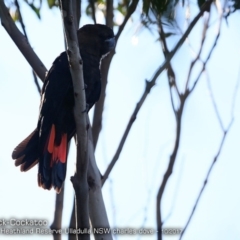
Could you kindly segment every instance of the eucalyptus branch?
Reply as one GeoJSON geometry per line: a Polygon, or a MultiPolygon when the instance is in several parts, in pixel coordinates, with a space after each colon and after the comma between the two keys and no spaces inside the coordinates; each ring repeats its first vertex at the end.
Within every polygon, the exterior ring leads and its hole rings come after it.
{"type": "Polygon", "coordinates": [[[41,61],[31,47],[28,42],[26,38],[19,30],[16,26],[11,17],[5,5],[3,0],[0,0],[0,13],[1,23],[7,32],[24,56],[30,65],[34,70],[41,80],[44,81],[47,70],[43,63],[41,61]]]}
{"type": "MultiPolygon", "coordinates": [[[[168,81],[169,85],[170,94],[172,107],[174,111],[175,117],[177,117],[176,112],[176,110],[173,99],[173,93],[174,89],[177,93],[179,99],[180,95],[180,94],[176,81],[176,77],[174,71],[172,67],[171,62],[169,62],[169,64],[167,68],[168,81]]],[[[164,30],[162,25],[161,18],[158,21],[159,30],[160,40],[162,44],[162,49],[165,59],[169,53],[169,52],[165,36],[164,30]]]]}
{"type": "Polygon", "coordinates": [[[113,0],[107,0],[106,3],[106,24],[108,27],[113,28],[113,15],[114,17],[113,10],[113,0]]]}
{"type": "MultiPolygon", "coordinates": [[[[100,132],[102,128],[102,117],[105,99],[107,82],[109,69],[112,59],[116,51],[112,51],[108,56],[104,58],[101,65],[102,81],[102,86],[101,93],[99,101],[95,104],[93,120],[92,128],[93,140],[94,150],[96,147],[97,143],[100,132]]],[[[118,41],[118,40],[127,22],[131,16],[134,12],[139,1],[140,0],[133,0],[128,8],[128,11],[126,15],[122,24],[121,24],[115,37],[115,41],[116,41],[115,45],[115,49],[118,41]]],[[[106,25],[112,28],[113,28],[113,0],[107,0],[106,5],[107,9],[106,10],[106,25]]]]}
{"type": "MultiPolygon", "coordinates": [[[[199,193],[193,208],[185,226],[181,232],[179,240],[181,240],[189,225],[197,207],[199,202],[208,182],[209,178],[216,163],[220,155],[222,150],[227,136],[233,124],[234,120],[234,109],[236,100],[237,92],[239,86],[240,80],[240,78],[239,78],[236,85],[232,100],[232,104],[231,119],[226,129],[223,127],[222,120],[220,117],[216,102],[215,102],[214,98],[211,98],[213,106],[214,106],[215,112],[217,116],[217,118],[221,126],[221,131],[222,129],[223,134],[218,150],[210,166],[206,176],[204,180],[203,185],[199,193]]],[[[212,90],[210,87],[209,89],[212,95],[212,90]]]]}
{"type": "Polygon", "coordinates": [[[92,128],[93,141],[94,149],[96,149],[96,147],[101,129],[102,129],[102,117],[105,100],[106,92],[107,81],[108,77],[109,69],[115,50],[113,50],[102,60],[101,67],[101,85],[102,83],[101,90],[101,94],[99,100],[95,103],[93,119],[92,128]]]}
{"type": "MultiPolygon", "coordinates": [[[[220,116],[215,99],[214,98],[209,78],[207,76],[207,79],[209,90],[211,94],[211,98],[214,109],[217,116],[218,121],[221,127],[221,129],[223,133],[222,139],[217,152],[210,166],[202,187],[199,193],[191,213],[186,224],[181,233],[179,240],[181,240],[189,225],[197,207],[199,202],[207,184],[209,177],[210,176],[215,164],[217,161],[221,153],[225,140],[234,120],[234,118],[233,114],[232,114],[230,122],[227,128],[225,129],[223,125],[223,122],[220,116]]],[[[200,76],[205,69],[205,67],[212,54],[213,51],[217,44],[218,39],[219,39],[222,20],[222,13],[223,12],[218,9],[219,15],[219,21],[217,34],[214,42],[205,61],[204,60],[202,69],[199,74],[198,78],[199,80],[200,76]]],[[[234,94],[232,102],[232,111],[233,113],[234,104],[235,106],[236,95],[234,94]]],[[[196,80],[190,92],[192,92],[195,87],[198,80],[196,80]]],[[[238,82],[237,85],[238,87],[238,82]]]]}
{"type": "MultiPolygon", "coordinates": [[[[112,50],[103,60],[101,64],[101,92],[100,97],[94,108],[94,112],[93,119],[92,128],[93,144],[95,150],[97,148],[96,147],[101,129],[102,129],[102,117],[105,100],[107,82],[109,69],[112,59],[115,53],[115,48],[113,52],[112,50]]],[[[107,0],[106,3],[106,25],[111,28],[113,28],[113,0],[107,0]]],[[[115,37],[115,47],[116,49],[117,40],[115,37]]]]}
{"type": "MultiPolygon", "coordinates": [[[[69,228],[72,229],[76,228],[76,224],[75,211],[76,213],[75,204],[75,200],[74,198],[72,212],[71,214],[69,228]]],[[[72,233],[69,232],[68,236],[68,240],[76,240],[76,236],[77,238],[76,234],[72,233]]]]}
{"type": "Polygon", "coordinates": [[[227,129],[224,131],[222,139],[218,150],[209,169],[205,179],[203,183],[203,185],[199,193],[196,201],[193,208],[191,213],[186,224],[181,233],[180,236],[179,240],[181,240],[188,227],[191,220],[193,216],[198,205],[199,201],[201,198],[203,192],[208,182],[209,177],[212,171],[214,166],[218,159],[222,150],[226,137],[232,125],[233,121],[233,118],[227,129]]]}
{"type": "Polygon", "coordinates": [[[163,224],[161,210],[161,203],[163,194],[167,183],[170,176],[171,176],[178,151],[180,142],[181,132],[182,115],[185,104],[186,101],[189,95],[188,91],[181,95],[181,100],[179,108],[176,112],[176,125],[177,123],[176,130],[176,134],[175,141],[172,153],[171,154],[169,159],[169,163],[161,184],[158,191],[156,203],[156,210],[157,228],[158,234],[157,232],[158,240],[162,240],[162,226],[163,224]]]}
{"type": "Polygon", "coordinates": [[[206,32],[207,34],[208,27],[210,16],[210,11],[209,14],[206,21],[205,21],[203,29],[202,38],[199,50],[196,57],[195,58],[191,63],[190,66],[187,79],[185,86],[185,91],[188,87],[189,89],[190,76],[191,78],[192,71],[195,65],[200,58],[206,37],[206,32]]]}
{"type": "Polygon", "coordinates": [[[147,81],[146,80],[146,85],[145,90],[141,98],[137,104],[136,105],[135,109],[132,114],[125,130],[122,138],[119,145],[117,150],[105,173],[104,174],[102,180],[102,184],[103,186],[105,182],[114,166],[117,161],[119,157],[125,142],[128,135],[132,126],[132,125],[136,119],[137,115],[143,104],[151,89],[155,84],[155,82],[157,78],[157,76],[156,75],[155,80],[147,81]]]}
{"type": "MultiPolygon", "coordinates": [[[[64,184],[63,186],[60,193],[58,194],[56,194],[55,205],[54,219],[52,225],[51,223],[50,229],[59,230],[62,228],[62,212],[63,208],[64,192],[64,184]]],[[[56,240],[61,240],[61,234],[56,232],[53,232],[53,239],[56,240]]]]}
{"type": "MultiPolygon", "coordinates": [[[[18,0],[15,0],[15,5],[17,8],[19,16],[19,21],[22,28],[24,34],[29,44],[29,40],[26,32],[25,25],[23,21],[22,15],[20,10],[20,6],[19,5],[18,0]]],[[[41,92],[41,89],[37,80],[37,77],[33,69],[32,72],[35,84],[40,95],[41,92]]]]}
{"type": "Polygon", "coordinates": [[[92,18],[94,22],[94,24],[96,24],[96,20],[95,11],[95,5],[93,4],[95,4],[94,0],[89,0],[89,2],[92,12],[92,18]]]}
{"type": "MultiPolygon", "coordinates": [[[[240,81],[240,77],[238,78],[232,100],[231,120],[230,121],[227,128],[225,129],[221,118],[219,112],[216,102],[214,98],[212,88],[210,82],[210,80],[207,76],[207,79],[209,90],[211,94],[211,98],[214,109],[223,134],[222,139],[217,152],[210,166],[207,174],[203,183],[203,185],[199,193],[191,213],[186,224],[181,233],[179,240],[181,240],[189,225],[197,207],[203,193],[208,182],[208,180],[210,176],[214,166],[218,159],[221,153],[225,140],[230,129],[231,128],[234,121],[234,111],[236,100],[237,93],[239,86],[240,81]]],[[[212,48],[212,50],[215,45],[216,47],[215,43],[212,48]]],[[[217,35],[216,40],[218,37],[217,35]]]]}
{"type": "MultiPolygon", "coordinates": [[[[173,97],[171,96],[172,106],[176,117],[176,134],[174,147],[169,159],[169,163],[161,184],[158,191],[156,203],[156,214],[158,234],[158,240],[162,240],[162,227],[163,223],[162,219],[161,204],[162,199],[168,180],[170,177],[172,173],[175,162],[177,157],[182,129],[181,130],[182,115],[186,101],[189,96],[192,92],[186,87],[184,93],[180,95],[176,86],[176,82],[173,82],[169,81],[170,93],[172,96],[172,93],[171,88],[172,90],[173,86],[178,93],[178,96],[180,101],[180,105],[178,109],[176,109],[173,103],[173,97]]],[[[188,79],[187,77],[186,86],[188,86],[189,82],[190,75],[193,67],[201,54],[206,35],[206,32],[208,28],[208,21],[204,26],[201,43],[198,56],[196,58],[190,66],[189,73],[190,73],[188,79]]],[[[165,52],[165,57],[166,55],[167,47],[165,39],[164,34],[160,34],[162,41],[163,48],[165,52]]],[[[200,12],[200,13],[205,11],[205,10],[210,8],[210,5],[206,6],[207,1],[204,5],[207,8],[202,8],[200,12]]],[[[163,32],[163,29],[160,24],[160,31],[163,32]]],[[[194,82],[197,83],[200,77],[194,82]]],[[[189,28],[192,24],[192,21],[189,26],[189,28]]],[[[171,76],[168,75],[169,79],[171,76]]],[[[211,4],[210,2],[207,3],[211,4]]],[[[168,80],[172,80],[172,78],[171,79],[168,80]]]]}
{"type": "MultiPolygon", "coordinates": [[[[92,139],[91,128],[89,130],[88,147],[89,145],[89,159],[88,178],[88,182],[90,190],[89,191],[89,211],[91,222],[92,229],[93,228],[99,228],[110,229],[110,228],[104,202],[103,199],[102,192],[101,187],[102,189],[101,175],[97,166],[94,154],[94,151],[92,139]]],[[[94,233],[95,240],[113,240],[112,236],[110,232],[103,234],[98,234],[94,233]]],[[[89,118],[88,122],[90,126],[89,118]]]]}
{"type": "MultiPolygon", "coordinates": [[[[88,193],[87,173],[88,165],[88,142],[87,125],[86,104],[86,100],[84,88],[83,70],[82,61],[78,45],[77,33],[74,22],[72,10],[72,0],[61,0],[60,3],[61,8],[64,27],[65,36],[67,45],[67,53],[69,62],[70,70],[73,82],[74,96],[75,103],[74,108],[74,115],[76,126],[77,165],[75,175],[71,179],[75,192],[75,202],[77,229],[89,229],[88,193]]],[[[90,239],[90,234],[81,234],[77,237],[80,239],[90,239]]]]}
{"type": "Polygon", "coordinates": [[[75,25],[77,30],[79,28],[81,16],[81,0],[72,0],[72,4],[73,8],[72,8],[74,19],[75,25]]]}
{"type": "MultiPolygon", "coordinates": [[[[117,161],[119,157],[127,137],[140,109],[142,106],[152,87],[154,86],[157,79],[162,72],[168,67],[170,62],[189,34],[202,15],[205,10],[211,5],[212,1],[212,0],[211,1],[207,1],[203,6],[201,10],[193,20],[186,31],[173,49],[173,50],[169,52],[162,65],[158,68],[150,81],[146,81],[146,85],[145,90],[142,96],[136,106],[131,116],[123,135],[117,150],[106,171],[103,176],[102,183],[104,184],[110,173],[112,169],[117,161]]],[[[188,90],[185,97],[185,95],[181,95],[181,98],[186,98],[188,94],[188,90]]],[[[181,108],[177,111],[181,112],[181,108]]]]}
{"type": "MultiPolygon", "coordinates": [[[[223,16],[221,11],[219,11],[219,20],[218,24],[217,33],[213,44],[205,61],[203,61],[203,63],[202,70],[200,72],[198,77],[193,84],[192,88],[189,88],[190,87],[186,85],[186,88],[190,89],[189,90],[190,92],[193,91],[196,86],[197,83],[201,75],[205,69],[205,67],[207,63],[210,59],[212,55],[213,51],[215,48],[217,44],[218,40],[220,36],[221,25],[222,23],[222,18],[223,16]]],[[[200,59],[199,57],[198,59],[200,59]]]]}
{"type": "Polygon", "coordinates": [[[124,28],[132,14],[134,13],[138,4],[139,0],[132,0],[132,1],[128,8],[127,13],[124,19],[122,24],[120,25],[117,33],[115,38],[116,40],[116,44],[124,28]]]}
{"type": "MultiPolygon", "coordinates": [[[[213,107],[217,117],[219,123],[222,131],[224,132],[225,131],[224,129],[224,125],[220,115],[220,113],[217,106],[214,96],[212,87],[210,81],[209,77],[207,76],[207,81],[208,87],[210,94],[210,96],[212,101],[213,107]]],[[[205,74],[207,75],[207,73],[205,74]]]]}
{"type": "MultiPolygon", "coordinates": [[[[110,227],[104,203],[101,189],[102,185],[101,179],[101,175],[97,166],[94,154],[93,141],[92,137],[91,128],[90,126],[89,128],[89,136],[88,140],[89,160],[88,174],[89,196],[89,211],[91,222],[91,227],[93,228],[97,228],[102,227],[100,228],[110,229],[110,227]]],[[[98,234],[94,233],[95,240],[112,240],[112,236],[110,232],[103,235],[104,234],[98,234]]],[[[75,220],[74,216],[75,210],[75,204],[72,211],[70,226],[71,229],[75,224],[75,220]]],[[[69,234],[69,240],[72,240],[76,238],[73,234],[69,234]]],[[[90,122],[88,117],[88,121],[89,127],[90,125],[90,122]]]]}

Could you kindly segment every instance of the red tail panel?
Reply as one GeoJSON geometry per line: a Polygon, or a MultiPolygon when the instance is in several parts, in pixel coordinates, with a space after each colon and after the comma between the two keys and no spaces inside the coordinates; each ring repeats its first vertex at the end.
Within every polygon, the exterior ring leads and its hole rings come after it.
{"type": "Polygon", "coordinates": [[[52,167],[53,165],[59,161],[62,163],[66,163],[67,153],[67,135],[66,133],[62,135],[60,145],[58,146],[55,145],[55,125],[53,124],[51,128],[50,134],[49,135],[49,139],[47,145],[47,149],[48,151],[51,155],[51,162],[50,166],[52,167]]]}
{"type": "Polygon", "coordinates": [[[58,154],[58,158],[62,163],[66,163],[67,153],[67,134],[63,134],[61,141],[61,145],[60,143],[58,154]]]}
{"type": "Polygon", "coordinates": [[[67,138],[67,134],[63,132],[60,136],[60,145],[58,140],[57,142],[55,137],[59,136],[57,130],[56,125],[52,124],[42,155],[40,156],[39,165],[38,182],[39,186],[49,190],[53,187],[58,192],[60,192],[63,183],[65,179],[66,174],[67,152],[68,145],[67,138]]]}

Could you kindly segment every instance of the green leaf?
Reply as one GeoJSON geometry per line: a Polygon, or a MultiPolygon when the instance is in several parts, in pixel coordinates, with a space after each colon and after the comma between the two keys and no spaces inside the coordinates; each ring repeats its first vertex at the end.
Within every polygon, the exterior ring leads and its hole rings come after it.
{"type": "Polygon", "coordinates": [[[10,11],[11,18],[12,18],[14,22],[18,21],[19,19],[19,13],[17,9],[14,11],[10,11]]]}
{"type": "Polygon", "coordinates": [[[40,12],[40,8],[35,7],[34,4],[29,4],[29,5],[36,14],[39,19],[41,19],[40,12]]]}
{"type": "Polygon", "coordinates": [[[179,1],[177,0],[143,0],[143,13],[147,16],[149,15],[150,11],[154,12],[156,14],[161,15],[166,11],[169,4],[175,4],[179,1]]]}
{"type": "Polygon", "coordinates": [[[88,4],[85,11],[87,16],[92,16],[92,10],[90,4],[88,4]]]}
{"type": "Polygon", "coordinates": [[[122,3],[118,3],[118,5],[116,9],[123,15],[125,16],[127,12],[127,6],[126,5],[122,3]]]}
{"type": "Polygon", "coordinates": [[[58,7],[59,5],[57,0],[47,0],[48,5],[50,9],[54,7],[58,7]]]}
{"type": "Polygon", "coordinates": [[[166,32],[165,34],[164,32],[164,37],[167,38],[173,35],[176,35],[176,33],[170,32],[166,32]]]}
{"type": "Polygon", "coordinates": [[[147,16],[149,14],[150,4],[150,0],[144,0],[143,3],[143,11],[147,16]]]}
{"type": "Polygon", "coordinates": [[[205,0],[198,0],[198,5],[201,10],[202,5],[205,3],[205,0]]]}
{"type": "Polygon", "coordinates": [[[28,0],[25,0],[25,1],[28,5],[35,13],[40,20],[41,18],[40,13],[41,5],[41,1],[38,3],[40,3],[40,7],[36,7],[34,4],[34,1],[31,3],[28,2],[28,0]]]}

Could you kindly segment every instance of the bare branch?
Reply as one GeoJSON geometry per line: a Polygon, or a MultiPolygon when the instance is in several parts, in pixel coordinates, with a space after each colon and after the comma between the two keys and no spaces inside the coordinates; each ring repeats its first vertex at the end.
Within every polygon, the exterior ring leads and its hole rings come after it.
{"type": "MultiPolygon", "coordinates": [[[[221,129],[223,133],[223,136],[217,152],[210,166],[207,174],[203,183],[203,185],[199,193],[196,201],[193,208],[191,213],[186,224],[181,233],[179,240],[181,240],[189,225],[197,207],[203,193],[208,182],[208,180],[210,176],[214,166],[218,159],[220,155],[226,138],[234,121],[234,111],[236,100],[237,92],[239,88],[240,81],[240,77],[239,76],[234,90],[232,101],[231,118],[231,119],[226,129],[224,128],[222,120],[219,114],[219,112],[215,101],[213,97],[210,99],[212,99],[212,103],[214,107],[217,118],[221,126],[221,129]]],[[[212,88],[210,88],[211,93],[212,95],[212,88]]]]}
{"type": "Polygon", "coordinates": [[[202,38],[199,50],[196,57],[195,58],[191,63],[190,66],[187,79],[185,86],[185,90],[189,88],[190,76],[191,78],[192,71],[195,65],[200,58],[206,37],[206,34],[208,29],[208,25],[210,17],[210,11],[207,18],[207,19],[204,23],[204,25],[202,34],[202,38]]]}
{"type": "Polygon", "coordinates": [[[128,123],[125,131],[119,145],[117,150],[112,160],[103,176],[102,180],[102,184],[103,186],[110,173],[112,169],[117,161],[119,157],[125,142],[128,135],[132,126],[132,125],[136,119],[138,113],[145,100],[151,89],[154,85],[156,80],[155,78],[155,81],[149,81],[151,82],[146,81],[146,85],[144,93],[139,101],[136,106],[128,123]]]}
{"type": "MultiPolygon", "coordinates": [[[[72,10],[72,1],[62,0],[60,3],[62,13],[65,35],[67,46],[67,51],[71,74],[73,82],[74,94],[75,105],[74,106],[74,115],[76,126],[76,131],[77,135],[76,139],[77,151],[77,164],[76,171],[75,175],[71,179],[75,192],[75,202],[77,229],[85,229],[89,230],[89,223],[88,200],[88,185],[87,180],[88,158],[87,127],[86,110],[86,100],[84,88],[83,70],[82,61],[78,45],[77,33],[74,22],[72,10]]],[[[90,235],[88,234],[81,234],[77,237],[80,239],[90,239],[90,235]]]]}
{"type": "MultiPolygon", "coordinates": [[[[15,0],[15,4],[17,8],[19,16],[19,21],[22,28],[24,34],[29,44],[29,39],[28,39],[26,31],[24,22],[23,21],[22,15],[20,10],[20,6],[19,5],[18,0],[15,0]]],[[[35,84],[40,95],[41,92],[41,89],[37,80],[37,77],[33,69],[32,72],[35,84]]]]}
{"type": "Polygon", "coordinates": [[[11,17],[5,5],[3,0],[0,0],[0,13],[1,23],[21,52],[31,66],[42,81],[44,81],[47,70],[43,63],[41,61],[35,53],[29,44],[26,38],[19,30],[16,26],[11,17]]]}
{"type": "MultiPolygon", "coordinates": [[[[107,0],[106,3],[106,25],[111,28],[113,28],[113,16],[114,18],[113,9],[113,0],[107,0]]],[[[117,43],[117,38],[116,41],[117,43]]]]}
{"type": "Polygon", "coordinates": [[[181,127],[182,115],[186,100],[187,100],[188,94],[185,94],[181,99],[180,107],[176,113],[177,114],[177,118],[176,135],[174,147],[171,155],[169,161],[168,167],[165,173],[161,184],[157,195],[156,208],[157,228],[158,234],[157,232],[158,238],[158,240],[161,240],[162,238],[162,227],[163,221],[162,223],[161,206],[161,202],[164,191],[169,178],[171,176],[173,169],[174,164],[176,159],[179,147],[181,132],[181,127]]]}
{"type": "Polygon", "coordinates": [[[182,175],[183,177],[183,169],[184,163],[184,159],[183,157],[180,168],[178,175],[177,183],[175,187],[174,194],[172,198],[172,202],[171,204],[170,211],[163,221],[162,220],[162,225],[164,225],[164,224],[171,216],[174,211],[175,205],[177,201],[178,198],[177,197],[179,191],[182,175]]]}
{"type": "MultiPolygon", "coordinates": [[[[169,64],[167,68],[168,81],[169,85],[170,94],[172,107],[174,111],[175,117],[177,117],[176,112],[177,111],[175,105],[174,106],[173,95],[173,91],[176,91],[179,99],[180,97],[180,95],[179,90],[177,85],[176,80],[175,74],[171,64],[171,62],[169,62],[169,64]]],[[[164,30],[162,25],[161,18],[158,19],[159,32],[162,48],[163,53],[166,59],[167,55],[168,57],[169,52],[168,47],[166,41],[164,30]]]]}
{"type": "Polygon", "coordinates": [[[226,130],[224,131],[222,139],[217,153],[214,158],[212,163],[209,169],[206,177],[203,184],[193,208],[188,220],[180,235],[180,236],[179,240],[181,240],[188,227],[191,220],[194,214],[200,199],[205,188],[207,184],[208,180],[213,168],[215,163],[216,163],[221,152],[227,135],[232,125],[233,121],[233,118],[230,124],[226,130]]]}
{"type": "MultiPolygon", "coordinates": [[[[113,57],[116,51],[112,51],[105,59],[104,58],[101,65],[102,81],[102,88],[100,97],[99,101],[95,104],[93,120],[92,128],[93,140],[94,150],[96,147],[98,139],[102,126],[102,117],[105,99],[108,74],[109,68],[113,57]]],[[[128,9],[128,11],[123,22],[119,28],[115,38],[116,43],[115,45],[115,49],[119,38],[127,22],[135,10],[139,0],[133,0],[128,9]]],[[[106,14],[106,25],[112,28],[113,28],[113,0],[107,0],[107,2],[106,7],[107,5],[106,14]]]]}
{"type": "MultiPolygon", "coordinates": [[[[150,81],[146,81],[146,87],[144,92],[142,96],[136,106],[131,116],[125,131],[119,145],[117,150],[106,171],[103,176],[102,183],[104,184],[110,173],[112,169],[117,161],[119,157],[127,137],[140,109],[146,98],[152,87],[154,86],[157,79],[160,74],[168,67],[171,60],[177,51],[181,46],[184,42],[186,38],[190,33],[193,28],[202,15],[205,10],[209,7],[212,2],[212,0],[207,2],[206,2],[203,6],[201,10],[198,14],[193,20],[186,31],[173,49],[167,56],[165,60],[162,65],[158,68],[150,81]]],[[[180,109],[178,110],[180,115],[182,110],[180,106],[180,109]]],[[[187,91],[186,96],[180,96],[186,98],[188,94],[188,92],[187,91]]],[[[177,143],[179,140],[178,138],[177,143]]]]}
{"type": "Polygon", "coordinates": [[[232,118],[234,118],[234,113],[236,101],[237,94],[240,86],[240,69],[239,67],[238,79],[235,87],[234,90],[232,101],[233,102],[232,106],[231,113],[232,118]]]}
{"type": "Polygon", "coordinates": [[[90,5],[92,12],[92,18],[94,22],[95,25],[96,23],[95,9],[94,0],[89,0],[90,5]]]}
{"type": "Polygon", "coordinates": [[[210,80],[206,72],[207,71],[205,71],[207,78],[206,76],[207,80],[208,87],[210,94],[210,95],[214,109],[219,123],[222,131],[224,132],[224,125],[219,112],[214,96],[212,87],[211,86],[210,80]]]}
{"type": "MultiPolygon", "coordinates": [[[[207,79],[209,90],[211,94],[211,98],[218,121],[221,127],[222,133],[223,131],[223,136],[217,152],[211,164],[205,179],[203,183],[203,185],[199,193],[191,213],[186,224],[181,233],[179,240],[182,239],[182,238],[188,227],[194,214],[203,193],[207,184],[209,177],[210,176],[215,164],[217,161],[220,155],[227,135],[233,123],[234,119],[233,113],[230,122],[226,130],[224,127],[223,122],[221,118],[218,110],[217,105],[213,96],[213,94],[209,78],[207,76],[207,79]]],[[[199,77],[205,69],[205,67],[212,54],[213,51],[217,44],[220,35],[220,31],[222,19],[222,13],[223,12],[218,9],[219,15],[219,22],[217,34],[214,42],[212,48],[211,48],[207,57],[203,64],[203,68],[200,72],[199,77]]],[[[235,99],[236,97],[235,92],[233,96],[232,105],[232,112],[235,105],[235,99]]],[[[196,80],[191,90],[189,91],[192,91],[196,85],[197,81],[198,80],[196,80]]],[[[238,82],[237,84],[236,88],[238,86],[238,82]]]]}
{"type": "Polygon", "coordinates": [[[98,102],[96,102],[94,109],[93,121],[92,125],[92,129],[93,141],[94,149],[96,149],[96,147],[98,139],[102,126],[102,115],[104,106],[106,91],[107,81],[108,77],[109,69],[113,56],[115,53],[115,51],[111,51],[102,61],[101,66],[101,84],[102,82],[101,90],[101,94],[99,99],[98,102]]]}
{"type": "Polygon", "coordinates": [[[131,4],[129,5],[128,10],[123,22],[120,26],[117,33],[115,39],[116,37],[116,44],[124,28],[132,14],[134,13],[138,4],[139,0],[132,0],[131,4]]]}
{"type": "Polygon", "coordinates": [[[72,9],[74,17],[74,18],[76,29],[80,28],[79,27],[81,16],[81,0],[71,0],[73,1],[72,4],[73,8],[72,9]]]}
{"type": "MultiPolygon", "coordinates": [[[[181,129],[182,115],[186,100],[192,92],[187,88],[185,88],[185,92],[183,94],[179,94],[179,92],[178,92],[180,100],[180,105],[177,111],[172,102],[172,104],[174,113],[175,113],[176,119],[176,134],[174,147],[170,157],[169,162],[167,169],[165,173],[157,195],[156,206],[156,213],[158,236],[158,240],[162,240],[162,226],[163,224],[161,210],[161,203],[164,191],[166,187],[168,180],[171,176],[176,159],[179,147],[180,140],[181,134],[181,129]]],[[[203,31],[201,46],[200,45],[199,56],[201,52],[201,51],[204,41],[206,33],[207,27],[206,28],[206,24],[203,31]]],[[[200,12],[202,17],[202,14],[205,10],[210,8],[210,6],[211,2],[206,2],[203,6],[200,12]],[[210,5],[205,5],[208,3],[210,5]]],[[[195,63],[193,63],[190,67],[190,73],[195,63]]],[[[195,16],[195,18],[190,24],[188,28],[192,26],[192,24],[196,18],[195,16]]],[[[189,79],[189,77],[186,82],[186,85],[188,85],[189,79]]],[[[169,84],[169,87],[172,88],[172,84],[169,84]]],[[[197,55],[196,61],[197,61],[199,57],[197,55]]],[[[185,35],[188,30],[184,33],[183,37],[185,35]]],[[[165,42],[165,47],[167,47],[165,42]]],[[[167,50],[164,47],[165,51],[167,50]]],[[[186,37],[183,39],[186,39],[187,35],[186,37]]],[[[197,83],[197,81],[194,82],[197,83]]]]}
{"type": "MultiPolygon", "coordinates": [[[[94,228],[98,228],[100,227],[106,229],[110,229],[110,227],[104,203],[101,188],[102,188],[101,175],[97,166],[94,154],[93,142],[92,141],[91,128],[89,131],[88,145],[89,147],[89,160],[88,177],[88,181],[90,189],[89,194],[89,211],[91,222],[92,227],[94,228]]],[[[105,234],[98,234],[94,233],[95,240],[112,240],[112,237],[111,232],[109,232],[105,234]]],[[[90,124],[89,120],[88,118],[88,123],[90,124]]]]}
{"type": "MultiPolygon", "coordinates": [[[[89,152],[89,156],[88,179],[88,184],[90,189],[89,192],[89,211],[91,222],[92,229],[93,228],[97,228],[101,227],[106,229],[110,229],[110,227],[104,203],[101,189],[102,185],[101,179],[101,175],[97,166],[94,154],[93,144],[92,139],[91,128],[90,126],[89,128],[89,136],[88,140],[89,152]]],[[[112,240],[112,236],[110,232],[104,235],[102,234],[95,234],[94,236],[96,240],[112,240]]],[[[74,228],[75,224],[75,204],[72,211],[70,226],[70,228],[74,228]]],[[[73,240],[76,239],[75,235],[71,234],[69,234],[69,240],[73,240]]],[[[90,125],[90,122],[88,117],[88,121],[89,127],[90,125]]]]}
{"type": "MultiPolygon", "coordinates": [[[[75,211],[75,200],[74,198],[72,211],[71,215],[69,228],[73,229],[76,228],[76,224],[75,211]]],[[[71,240],[76,240],[77,237],[76,234],[70,233],[68,235],[68,239],[71,240]]]]}
{"type": "MultiPolygon", "coordinates": [[[[110,52],[110,54],[104,58],[101,64],[101,75],[102,73],[101,80],[101,92],[100,97],[98,101],[95,105],[93,119],[92,129],[93,143],[94,149],[96,149],[96,147],[99,135],[102,128],[102,117],[105,99],[107,82],[109,69],[112,59],[115,53],[115,48],[114,51],[110,52]]],[[[107,0],[106,3],[106,25],[111,28],[113,28],[113,0],[107,0]]],[[[116,36],[115,38],[115,47],[116,49],[117,41],[116,36]]]]}
{"type": "MultiPolygon", "coordinates": [[[[206,59],[203,63],[202,69],[199,74],[199,76],[198,76],[193,84],[192,88],[189,89],[189,92],[192,92],[196,86],[197,83],[201,75],[205,69],[205,67],[211,56],[217,44],[220,34],[221,25],[222,21],[222,16],[223,16],[221,11],[219,11],[219,19],[217,31],[217,36],[216,34],[215,40],[212,46],[206,59]]],[[[186,85],[186,89],[190,87],[186,85]]],[[[200,59],[200,57],[197,58],[200,59]]],[[[202,42],[203,44],[203,41],[202,42]]]]}
{"type": "Polygon", "coordinates": [[[208,182],[208,180],[210,176],[214,166],[218,159],[220,155],[224,145],[226,137],[230,130],[234,121],[234,115],[233,115],[235,103],[236,101],[236,95],[238,88],[240,80],[240,79],[238,79],[233,96],[232,103],[231,119],[227,128],[225,130],[222,123],[222,119],[220,117],[216,103],[214,99],[215,98],[211,98],[217,117],[218,120],[221,126],[221,128],[223,132],[223,136],[217,152],[208,171],[204,181],[203,184],[203,185],[199,193],[196,201],[193,208],[191,213],[186,224],[181,233],[179,240],[181,240],[189,225],[197,207],[203,193],[208,182]]]}
{"type": "MultiPolygon", "coordinates": [[[[62,227],[62,212],[63,208],[64,192],[64,184],[63,186],[60,193],[58,194],[56,194],[55,207],[54,218],[53,222],[50,227],[53,230],[60,230],[62,227]]],[[[53,233],[53,239],[56,240],[61,240],[61,234],[57,233],[53,233]]]]}

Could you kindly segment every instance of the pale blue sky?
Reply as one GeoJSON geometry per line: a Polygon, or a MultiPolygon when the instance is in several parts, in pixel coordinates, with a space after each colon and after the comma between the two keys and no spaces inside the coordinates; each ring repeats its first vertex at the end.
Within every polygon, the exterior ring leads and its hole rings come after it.
{"type": "MultiPolygon", "coordinates": [[[[159,78],[143,106],[127,140],[119,160],[111,174],[112,191],[108,182],[103,189],[104,197],[111,226],[116,227],[143,227],[141,226],[156,228],[155,217],[156,193],[163,177],[173,145],[175,134],[175,124],[170,102],[166,73],[164,72],[159,78]]],[[[50,225],[53,219],[55,191],[45,191],[37,187],[37,168],[22,174],[11,159],[11,153],[14,147],[35,128],[38,116],[39,96],[33,82],[31,70],[27,62],[2,27],[0,27],[0,107],[1,111],[0,138],[0,177],[1,185],[0,218],[16,218],[47,219],[50,225]]],[[[203,75],[194,93],[187,102],[183,118],[181,144],[173,174],[167,186],[162,205],[164,219],[171,213],[164,227],[184,227],[203,182],[208,169],[219,146],[222,134],[212,104],[206,78],[203,75]]],[[[100,136],[96,156],[99,168],[103,173],[114,154],[130,116],[144,89],[146,79],[150,79],[156,69],[163,60],[161,49],[154,35],[145,30],[137,31],[139,27],[136,15],[133,22],[129,22],[122,34],[110,70],[105,109],[103,116],[103,130],[100,136]],[[137,32],[138,44],[133,46],[131,39],[137,32]]],[[[188,240],[236,240],[240,239],[240,211],[239,207],[240,197],[239,185],[240,179],[240,155],[239,151],[240,117],[239,110],[240,100],[238,91],[235,108],[235,120],[224,145],[222,153],[217,162],[190,226],[183,239],[188,240]]],[[[216,101],[225,126],[230,122],[232,97],[238,78],[240,62],[239,32],[239,12],[229,18],[229,27],[223,21],[221,35],[217,47],[207,67],[216,101]]],[[[26,29],[32,46],[47,68],[64,48],[62,34],[62,23],[57,9],[49,11],[44,3],[40,22],[29,8],[22,4],[26,29]]],[[[192,55],[186,43],[173,59],[173,66],[179,83],[185,82],[192,55]]],[[[69,179],[74,173],[75,154],[73,149],[69,155],[63,218],[63,227],[67,227],[72,207],[73,193],[69,179]]],[[[190,36],[191,45],[197,50],[199,46],[202,20],[190,36]]],[[[208,43],[205,50],[207,52],[215,37],[216,31],[216,22],[213,16],[211,28],[208,33],[208,43]]],[[[171,39],[168,46],[173,47],[179,38],[179,34],[171,39]]],[[[1,239],[19,239],[20,236],[6,236],[0,235],[1,239]]],[[[137,235],[133,237],[127,236],[118,236],[118,239],[139,239],[137,235]]],[[[81,25],[92,22],[87,18],[83,17],[81,25]]],[[[164,240],[175,240],[179,237],[164,237],[164,240]]],[[[141,239],[155,239],[154,235],[141,239]]],[[[49,236],[43,239],[53,239],[49,236]]]]}

